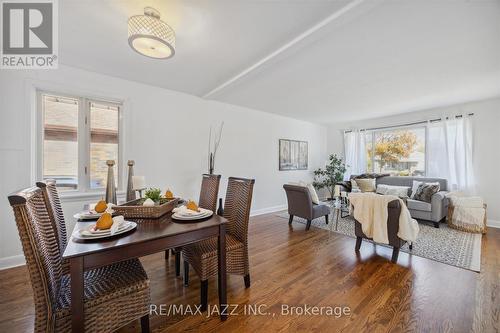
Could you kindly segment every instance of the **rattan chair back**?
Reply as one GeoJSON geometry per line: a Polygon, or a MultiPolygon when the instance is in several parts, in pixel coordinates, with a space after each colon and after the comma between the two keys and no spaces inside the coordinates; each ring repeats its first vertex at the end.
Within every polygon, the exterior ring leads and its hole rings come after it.
{"type": "Polygon", "coordinates": [[[200,194],[199,201],[199,207],[213,211],[215,214],[217,207],[217,202],[221,175],[203,174],[200,194]]]}

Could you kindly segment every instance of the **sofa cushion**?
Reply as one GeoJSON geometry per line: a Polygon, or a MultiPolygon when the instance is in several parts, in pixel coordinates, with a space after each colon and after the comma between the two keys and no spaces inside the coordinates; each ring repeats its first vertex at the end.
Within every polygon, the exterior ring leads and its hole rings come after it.
{"type": "Polygon", "coordinates": [[[412,186],[410,198],[414,199],[418,189],[420,185],[425,184],[434,185],[438,185],[440,186],[439,182],[425,182],[413,180],[413,184],[412,186]]]}
{"type": "Polygon", "coordinates": [[[354,192],[359,192],[361,191],[357,183],[356,184],[356,180],[352,179],[351,181],[350,179],[351,187],[351,191],[354,192]]]}
{"type": "Polygon", "coordinates": [[[359,188],[360,188],[361,192],[375,192],[376,190],[376,179],[372,179],[367,178],[363,179],[356,179],[355,181],[359,188]]]}
{"type": "Polygon", "coordinates": [[[407,205],[408,209],[413,210],[417,210],[422,211],[431,212],[432,208],[431,203],[429,203],[421,201],[411,199],[407,199],[407,205]]]}
{"type": "Polygon", "coordinates": [[[412,187],[413,183],[413,180],[426,183],[433,183],[438,182],[442,191],[446,191],[448,189],[447,180],[440,178],[421,177],[411,176],[389,176],[385,177],[377,178],[377,184],[381,184],[401,186],[405,186],[412,187]]]}
{"type": "Polygon", "coordinates": [[[431,201],[432,196],[436,193],[440,191],[440,185],[438,184],[434,184],[422,183],[424,184],[420,184],[413,198],[411,199],[413,199],[430,203],[431,201]]]}
{"type": "Polygon", "coordinates": [[[410,188],[405,186],[395,186],[382,184],[378,184],[377,187],[376,193],[386,195],[394,195],[400,198],[408,198],[408,193],[410,188]]]}
{"type": "Polygon", "coordinates": [[[319,217],[327,215],[329,215],[331,211],[329,206],[325,204],[322,203],[318,205],[316,204],[313,205],[313,219],[319,217]]]}

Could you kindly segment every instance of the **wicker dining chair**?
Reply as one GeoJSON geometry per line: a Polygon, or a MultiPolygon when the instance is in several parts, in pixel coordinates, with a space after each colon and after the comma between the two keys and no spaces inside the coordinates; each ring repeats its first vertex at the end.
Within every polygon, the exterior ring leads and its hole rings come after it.
{"type": "MultiPolygon", "coordinates": [[[[33,289],[35,309],[34,332],[71,332],[71,311],[70,276],[62,273],[60,247],[41,188],[33,187],[18,192],[8,197],[13,210],[33,289]]],[[[149,309],[150,301],[149,280],[139,260],[122,262],[112,265],[86,271],[84,277],[84,300],[85,332],[111,332],[123,326],[132,321],[140,318],[143,333],[149,331],[149,309]]]]}
{"type": "MultiPolygon", "coordinates": [[[[219,190],[221,175],[207,174],[202,174],[202,181],[199,199],[198,205],[199,207],[213,211],[215,214],[217,207],[217,202],[219,190]]],[[[181,252],[182,248],[174,248],[175,258],[175,266],[176,276],[180,276],[180,272],[181,252]]],[[[168,249],[165,253],[166,260],[168,258],[168,249]]]]}
{"type": "MultiPolygon", "coordinates": [[[[250,287],[249,256],[248,255],[248,227],[252,196],[255,179],[249,179],[230,177],[228,183],[223,216],[228,220],[226,238],[226,247],[227,253],[226,257],[227,273],[244,276],[244,282],[246,288],[250,287]]],[[[208,278],[217,275],[218,271],[218,241],[216,236],[212,238],[184,246],[182,250],[182,254],[184,259],[184,283],[187,287],[189,280],[189,264],[194,268],[201,281],[200,301],[202,311],[207,310],[208,292],[208,278]]]]}
{"type": "Polygon", "coordinates": [[[217,208],[217,202],[219,190],[221,175],[203,174],[198,206],[202,208],[210,210],[215,213],[217,208]]]}
{"type": "MultiPolygon", "coordinates": [[[[55,180],[46,180],[42,182],[36,182],[37,187],[41,188],[47,209],[57,241],[59,245],[61,255],[63,254],[67,244],[67,233],[65,220],[55,180]]],[[[69,274],[69,261],[62,259],[62,270],[63,274],[69,274]]]]}

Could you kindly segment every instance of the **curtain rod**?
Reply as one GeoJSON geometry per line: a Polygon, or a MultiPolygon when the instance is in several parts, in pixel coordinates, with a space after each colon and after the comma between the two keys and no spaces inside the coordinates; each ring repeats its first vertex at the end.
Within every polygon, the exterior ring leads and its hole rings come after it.
{"type": "MultiPolygon", "coordinates": [[[[373,131],[387,129],[394,128],[411,126],[425,124],[430,123],[439,122],[443,120],[443,118],[434,118],[436,119],[432,119],[423,121],[419,121],[408,123],[403,124],[386,126],[382,127],[377,127],[361,129],[360,131],[373,131]]],[[[349,133],[353,131],[354,130],[344,130],[344,133],[349,133]]],[[[462,115],[456,115],[455,118],[461,118],[464,116],[462,115]]],[[[474,113],[470,113],[466,115],[469,116],[474,116],[474,113]]],[[[445,117],[444,119],[449,119],[449,117],[445,117]]]]}

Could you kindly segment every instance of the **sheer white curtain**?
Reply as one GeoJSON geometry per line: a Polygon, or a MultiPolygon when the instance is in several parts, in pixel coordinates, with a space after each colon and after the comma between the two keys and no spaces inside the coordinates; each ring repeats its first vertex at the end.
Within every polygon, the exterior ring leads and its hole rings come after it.
{"type": "Polygon", "coordinates": [[[344,133],[344,139],[345,161],[347,170],[344,179],[348,180],[351,174],[358,175],[365,172],[366,168],[366,152],[365,131],[354,130],[350,132],[344,133]]]}
{"type": "Polygon", "coordinates": [[[449,190],[455,190],[466,191],[472,194],[475,190],[475,183],[472,157],[473,153],[473,118],[469,116],[465,115],[459,118],[454,117],[438,122],[432,122],[428,124],[427,153],[428,165],[427,176],[446,178],[448,181],[449,190]]]}

